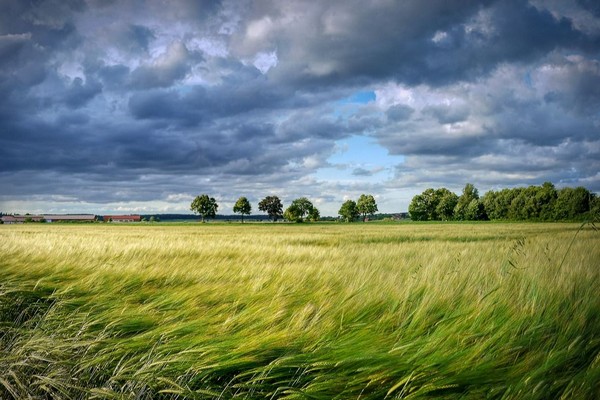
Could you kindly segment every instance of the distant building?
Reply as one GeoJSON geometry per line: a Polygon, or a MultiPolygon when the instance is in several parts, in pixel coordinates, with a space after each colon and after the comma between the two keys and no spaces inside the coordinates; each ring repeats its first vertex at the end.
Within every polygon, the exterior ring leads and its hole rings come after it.
{"type": "Polygon", "coordinates": [[[96,220],[96,216],[92,214],[70,214],[64,215],[46,214],[42,216],[48,222],[93,222],[96,220]]]}
{"type": "Polygon", "coordinates": [[[105,222],[140,222],[141,220],[141,216],[139,215],[106,215],[102,217],[105,222]]]}
{"type": "Polygon", "coordinates": [[[32,222],[40,222],[43,218],[44,220],[44,216],[40,215],[5,215],[1,217],[0,218],[4,224],[21,224],[27,221],[27,222],[31,221],[32,222]]]}
{"type": "Polygon", "coordinates": [[[93,222],[96,220],[96,216],[92,214],[85,214],[57,215],[53,214],[35,215],[20,215],[5,215],[0,218],[4,224],[21,224],[25,222],[40,222],[44,221],[49,222],[93,222]]]}
{"type": "Polygon", "coordinates": [[[13,224],[17,223],[17,220],[15,216],[9,215],[5,215],[1,217],[0,216],[0,220],[2,220],[2,223],[5,224],[13,224]]]}

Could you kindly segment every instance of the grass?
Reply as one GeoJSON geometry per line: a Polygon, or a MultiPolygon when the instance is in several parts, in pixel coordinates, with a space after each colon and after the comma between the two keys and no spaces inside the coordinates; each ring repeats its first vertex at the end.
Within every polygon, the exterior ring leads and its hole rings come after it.
{"type": "Polygon", "coordinates": [[[496,398],[501,399],[596,398],[600,396],[600,232],[574,224],[321,224],[303,225],[257,224],[188,224],[179,226],[145,225],[32,225],[0,226],[0,398],[228,399],[233,398],[266,399],[496,398]]]}

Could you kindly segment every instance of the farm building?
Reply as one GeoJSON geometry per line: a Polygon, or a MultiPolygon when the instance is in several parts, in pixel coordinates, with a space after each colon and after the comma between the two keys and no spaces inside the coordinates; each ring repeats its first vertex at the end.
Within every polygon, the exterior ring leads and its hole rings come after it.
{"type": "Polygon", "coordinates": [[[105,222],[140,222],[141,220],[141,216],[139,215],[106,215],[102,217],[105,222]]]}
{"type": "Polygon", "coordinates": [[[93,222],[96,220],[96,216],[92,214],[68,214],[64,215],[56,214],[58,215],[52,214],[46,214],[42,217],[48,222],[93,222]]]}
{"type": "Polygon", "coordinates": [[[5,215],[0,218],[4,224],[20,224],[26,222],[40,222],[43,218],[44,220],[44,216],[40,215],[5,215]]]}

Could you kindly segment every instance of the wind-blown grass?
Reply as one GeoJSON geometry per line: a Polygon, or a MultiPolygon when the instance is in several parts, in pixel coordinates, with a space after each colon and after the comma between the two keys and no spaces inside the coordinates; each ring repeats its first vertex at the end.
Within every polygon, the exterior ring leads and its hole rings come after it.
{"type": "Polygon", "coordinates": [[[0,397],[105,398],[173,399],[182,398],[305,398],[310,399],[453,398],[544,399],[551,398],[597,398],[600,394],[600,234],[585,226],[572,241],[580,226],[572,224],[423,224],[287,225],[265,224],[226,225],[206,224],[199,226],[25,225],[0,227],[0,397]]]}

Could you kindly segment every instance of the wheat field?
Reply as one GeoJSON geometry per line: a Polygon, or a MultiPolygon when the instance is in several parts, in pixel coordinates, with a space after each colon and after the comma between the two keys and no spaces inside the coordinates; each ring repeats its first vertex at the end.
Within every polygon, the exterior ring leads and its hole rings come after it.
{"type": "Polygon", "coordinates": [[[0,398],[113,399],[383,399],[387,398],[496,399],[592,399],[600,396],[600,234],[593,225],[565,224],[418,224],[414,223],[320,224],[208,224],[84,225],[30,224],[0,227],[0,398]]]}

